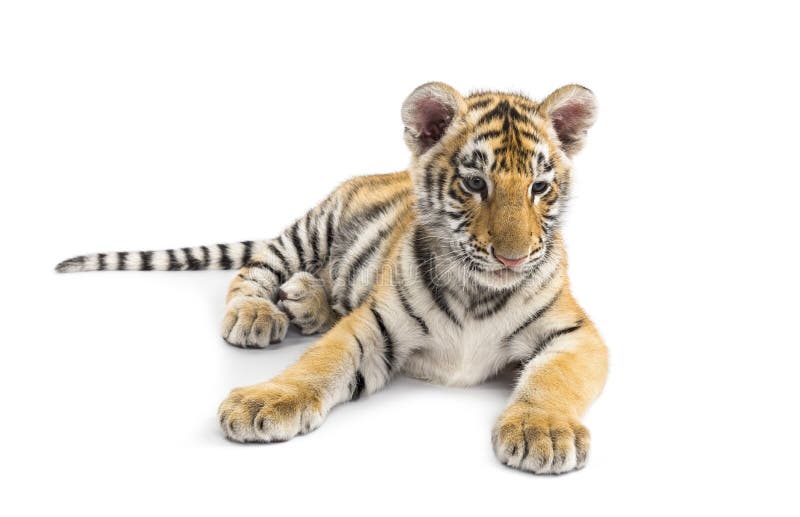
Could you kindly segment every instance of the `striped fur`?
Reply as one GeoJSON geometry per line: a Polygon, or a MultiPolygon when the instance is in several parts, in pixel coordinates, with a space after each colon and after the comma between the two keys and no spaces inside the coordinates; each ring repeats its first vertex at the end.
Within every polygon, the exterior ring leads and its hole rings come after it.
{"type": "Polygon", "coordinates": [[[218,411],[226,437],[241,442],[285,440],[318,427],[333,406],[378,391],[398,373],[449,385],[471,385],[482,382],[509,364],[520,364],[521,373],[509,405],[499,418],[491,436],[497,457],[508,466],[539,473],[562,473],[585,465],[590,436],[578,420],[603,387],[607,368],[606,349],[593,324],[570,294],[560,223],[569,194],[571,157],[580,149],[595,112],[594,97],[587,89],[573,85],[561,88],[539,103],[520,95],[483,92],[464,97],[447,85],[432,82],[413,91],[402,107],[405,137],[414,158],[408,171],[351,179],[274,239],[150,252],[116,252],[77,257],[58,264],[57,271],[239,269],[228,292],[222,335],[231,345],[263,348],[284,338],[290,322],[304,333],[325,333],[297,362],[271,381],[233,390],[218,411]]]}
{"type": "Polygon", "coordinates": [[[56,266],[56,271],[61,273],[91,271],[173,271],[196,270],[227,270],[240,268],[249,262],[254,253],[260,253],[266,242],[245,241],[237,243],[179,248],[154,251],[125,251],[100,253],[77,256],[63,261],[56,266]]]}

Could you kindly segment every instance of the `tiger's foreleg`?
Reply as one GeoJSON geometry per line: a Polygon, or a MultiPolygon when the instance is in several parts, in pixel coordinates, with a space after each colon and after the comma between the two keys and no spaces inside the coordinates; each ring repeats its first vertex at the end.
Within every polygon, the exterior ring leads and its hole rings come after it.
{"type": "Polygon", "coordinates": [[[229,439],[241,442],[266,442],[287,440],[299,434],[308,432],[318,427],[332,408],[339,403],[355,399],[365,393],[371,393],[383,387],[390,379],[399,365],[393,340],[379,308],[373,305],[363,305],[342,319],[303,354],[300,359],[272,380],[252,386],[234,389],[221,405],[218,414],[223,431],[229,439]]]}
{"type": "Polygon", "coordinates": [[[582,468],[586,460],[590,443],[589,431],[580,423],[581,416],[600,392],[605,382],[607,370],[607,350],[593,325],[589,321],[579,323],[577,328],[570,327],[549,334],[547,347],[525,365],[509,404],[497,421],[492,434],[495,453],[503,464],[537,473],[560,473],[582,468]]]}

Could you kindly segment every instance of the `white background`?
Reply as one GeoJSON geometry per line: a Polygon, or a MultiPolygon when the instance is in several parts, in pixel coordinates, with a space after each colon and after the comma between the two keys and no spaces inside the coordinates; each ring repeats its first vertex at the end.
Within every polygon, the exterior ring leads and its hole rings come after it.
{"type": "Polygon", "coordinates": [[[798,138],[797,15],[768,2],[667,5],[548,2],[374,2],[370,4],[160,1],[3,2],[0,11],[0,206],[2,225],[2,343],[0,347],[0,476],[2,514],[171,514],[283,515],[337,514],[502,515],[748,512],[797,515],[798,410],[797,253],[798,138]],[[601,115],[576,163],[575,194],[566,230],[574,292],[602,331],[612,352],[608,388],[586,417],[594,445],[587,469],[560,477],[537,477],[500,466],[490,450],[490,429],[508,397],[509,378],[464,390],[402,379],[369,399],[337,408],[318,431],[283,444],[241,446],[224,441],[215,421],[216,407],[231,387],[265,380],[292,362],[310,343],[296,334],[272,349],[248,352],[224,345],[218,332],[230,272],[54,274],[56,261],[83,252],[193,245],[273,236],[348,176],[402,170],[408,162],[399,115],[400,102],[416,85],[432,80],[446,81],[464,92],[479,88],[518,90],[540,98],[562,84],[576,81],[595,90],[601,115]]]}

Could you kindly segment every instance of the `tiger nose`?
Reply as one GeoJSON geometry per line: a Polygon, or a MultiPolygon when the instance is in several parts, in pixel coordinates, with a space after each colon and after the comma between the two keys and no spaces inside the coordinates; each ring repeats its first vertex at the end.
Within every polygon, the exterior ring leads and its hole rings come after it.
{"type": "Polygon", "coordinates": [[[511,267],[516,266],[524,262],[527,256],[523,256],[516,258],[509,258],[496,253],[495,252],[494,256],[507,267],[511,267]]]}

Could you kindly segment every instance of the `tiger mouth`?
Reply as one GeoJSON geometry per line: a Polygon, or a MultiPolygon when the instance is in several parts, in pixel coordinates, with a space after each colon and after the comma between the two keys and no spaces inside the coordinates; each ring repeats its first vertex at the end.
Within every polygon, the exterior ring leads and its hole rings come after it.
{"type": "Polygon", "coordinates": [[[491,272],[491,276],[497,279],[503,280],[507,279],[511,279],[515,280],[522,276],[523,276],[524,272],[520,271],[510,268],[503,268],[491,272]]]}

